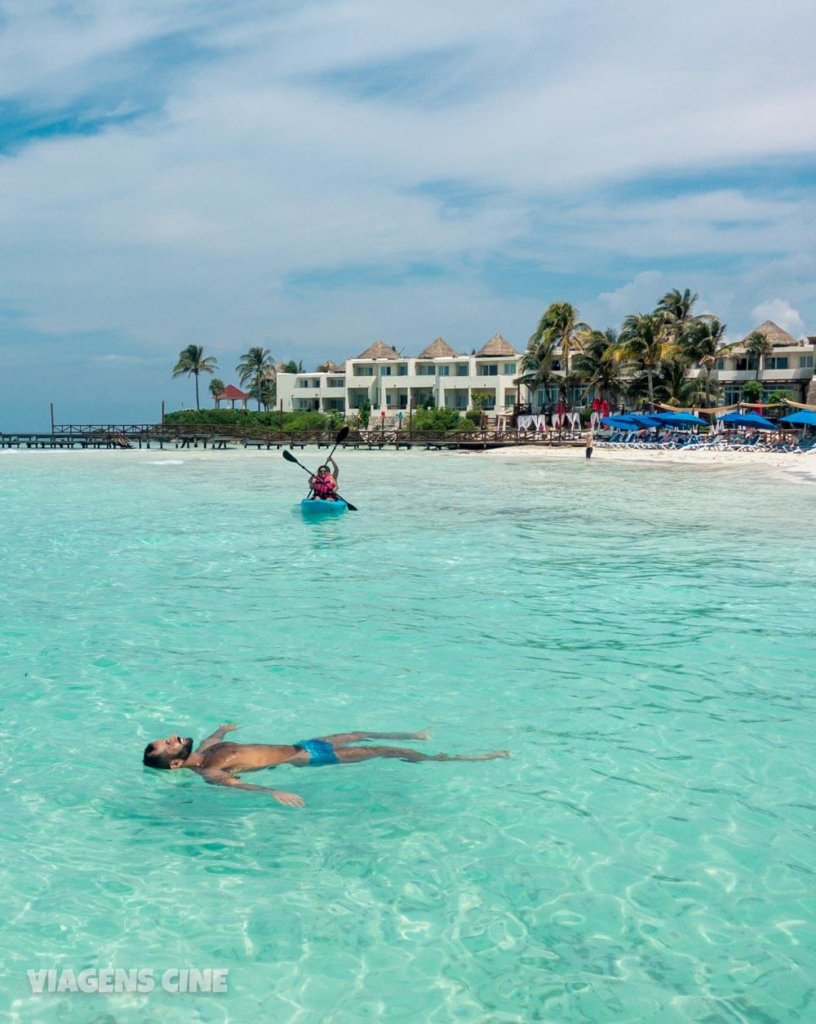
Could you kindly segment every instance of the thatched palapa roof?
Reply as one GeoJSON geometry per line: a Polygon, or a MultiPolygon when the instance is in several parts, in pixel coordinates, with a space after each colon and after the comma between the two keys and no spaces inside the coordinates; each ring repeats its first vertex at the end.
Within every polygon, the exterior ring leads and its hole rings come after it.
{"type": "Polygon", "coordinates": [[[442,338],[438,337],[422,351],[417,358],[425,359],[445,357],[456,357],[461,354],[457,352],[442,338]]]}
{"type": "Polygon", "coordinates": [[[381,340],[377,340],[365,350],[355,358],[360,359],[382,359],[395,360],[399,358],[399,355],[393,347],[387,345],[381,340]]]}
{"type": "Polygon", "coordinates": [[[513,347],[501,334],[496,334],[480,349],[475,353],[477,357],[486,356],[516,356],[520,354],[513,347]]]}
{"type": "Polygon", "coordinates": [[[763,334],[773,347],[785,347],[798,344],[797,340],[790,334],[772,321],[768,320],[752,331],[742,340],[745,344],[749,335],[755,333],[759,333],[763,334]]]}

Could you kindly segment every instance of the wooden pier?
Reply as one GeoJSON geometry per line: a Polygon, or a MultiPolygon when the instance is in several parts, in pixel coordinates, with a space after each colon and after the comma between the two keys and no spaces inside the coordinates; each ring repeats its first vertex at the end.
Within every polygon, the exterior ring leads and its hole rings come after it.
{"type": "MultiPolygon", "coordinates": [[[[337,439],[334,431],[323,431],[306,434],[277,431],[226,427],[222,425],[212,429],[139,424],[103,425],[56,425],[49,433],[0,433],[0,449],[127,449],[140,448],[207,449],[225,451],[238,449],[275,450],[306,447],[331,448],[337,439]]],[[[415,448],[431,451],[485,451],[519,446],[547,448],[584,445],[585,440],[579,433],[543,434],[512,430],[420,435],[401,430],[351,430],[341,447],[356,450],[411,450],[415,448]]]]}

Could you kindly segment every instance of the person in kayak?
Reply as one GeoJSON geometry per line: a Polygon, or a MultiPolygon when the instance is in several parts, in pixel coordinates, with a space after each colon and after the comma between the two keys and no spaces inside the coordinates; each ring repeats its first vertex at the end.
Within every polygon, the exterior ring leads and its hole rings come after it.
{"type": "Polygon", "coordinates": [[[334,459],[330,457],[327,463],[319,467],[316,474],[312,475],[309,480],[310,489],[309,498],[334,501],[338,501],[337,489],[339,477],[339,469],[334,459]]]}
{"type": "Polygon", "coordinates": [[[403,733],[349,732],[301,741],[290,745],[250,744],[223,742],[224,736],[238,727],[234,724],[222,724],[193,751],[193,738],[174,735],[150,742],[143,752],[143,764],[150,768],[168,770],[190,769],[200,775],[207,783],[245,790],[269,793],[279,803],[289,806],[304,806],[304,800],[296,794],[240,781],[240,773],[272,768],[287,764],[298,767],[356,763],[377,758],[397,758],[409,762],[432,761],[480,761],[509,757],[509,752],[502,750],[472,755],[425,754],[409,748],[382,746],[354,746],[360,742],[385,739],[422,741],[428,738],[428,732],[403,733]]]}

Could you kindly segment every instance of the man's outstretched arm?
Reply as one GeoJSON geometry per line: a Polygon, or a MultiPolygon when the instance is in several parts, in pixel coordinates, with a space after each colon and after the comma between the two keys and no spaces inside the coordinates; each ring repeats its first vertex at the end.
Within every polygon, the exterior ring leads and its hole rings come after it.
{"type": "Polygon", "coordinates": [[[202,751],[221,741],[225,734],[238,728],[236,724],[221,724],[214,733],[202,740],[196,750],[198,752],[202,751]]]}
{"type": "Polygon", "coordinates": [[[212,770],[200,773],[207,783],[250,791],[257,791],[271,794],[275,800],[283,805],[297,807],[304,806],[305,801],[299,795],[263,786],[246,783],[224,771],[212,770]]]}

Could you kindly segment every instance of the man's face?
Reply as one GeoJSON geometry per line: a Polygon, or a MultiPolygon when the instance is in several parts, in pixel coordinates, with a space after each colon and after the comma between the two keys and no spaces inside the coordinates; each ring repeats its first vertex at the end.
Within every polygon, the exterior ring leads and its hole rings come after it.
{"type": "Polygon", "coordinates": [[[193,743],[192,737],[188,737],[184,738],[174,734],[167,738],[154,740],[152,743],[154,753],[164,755],[168,758],[173,759],[179,759],[183,761],[187,759],[192,751],[193,743]]]}

